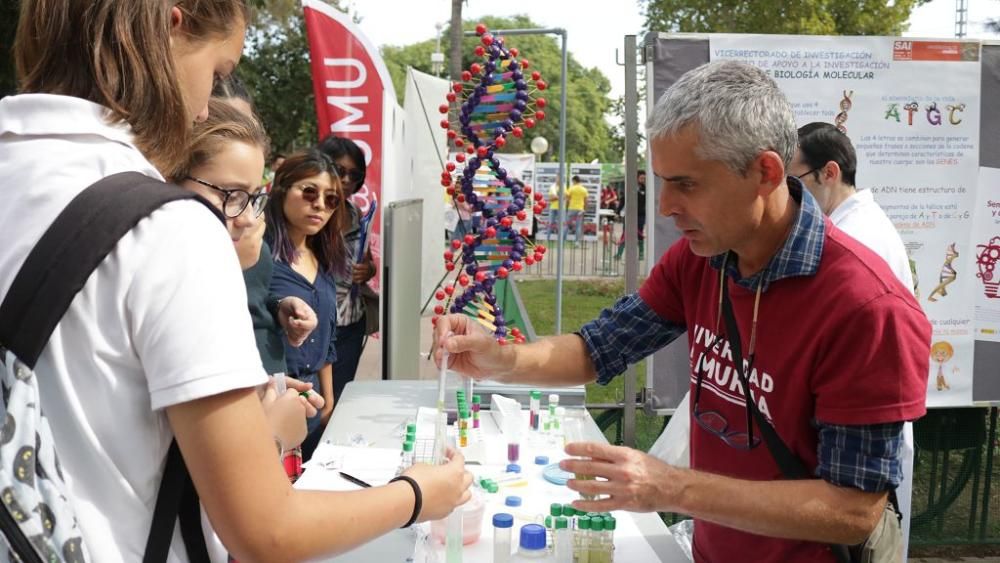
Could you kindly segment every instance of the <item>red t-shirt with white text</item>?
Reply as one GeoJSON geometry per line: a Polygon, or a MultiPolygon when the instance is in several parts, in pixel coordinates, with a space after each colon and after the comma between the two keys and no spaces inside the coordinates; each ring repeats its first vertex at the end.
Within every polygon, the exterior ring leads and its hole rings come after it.
{"type": "MultiPolygon", "coordinates": [[[[818,434],[813,421],[839,425],[862,425],[914,420],[924,414],[931,328],[918,304],[881,258],[827,221],[822,259],[816,275],[785,278],[772,282],[760,298],[756,343],[756,359],[749,377],[755,403],[790,449],[813,471],[817,465],[818,434]]],[[[710,266],[710,259],[695,256],[683,238],[668,250],[639,291],[640,298],[664,319],[687,325],[690,350],[689,365],[695,366],[716,332],[720,272],[710,266]]],[[[763,537],[703,521],[695,521],[695,562],[835,562],[829,548],[823,544],[763,537]]],[[[697,470],[748,480],[776,480],[783,477],[764,443],[749,451],[735,449],[691,421],[691,467],[697,470]]],[[[702,385],[699,410],[716,410],[724,416],[733,430],[746,430],[746,415],[743,391],[724,335],[719,346],[705,355],[706,376],[702,385]]],[[[739,287],[727,276],[728,287],[741,337],[743,354],[748,354],[755,290],[739,287]]],[[[692,368],[691,387],[693,410],[696,372],[692,368]]],[[[725,333],[723,320],[718,332],[725,333]]]]}

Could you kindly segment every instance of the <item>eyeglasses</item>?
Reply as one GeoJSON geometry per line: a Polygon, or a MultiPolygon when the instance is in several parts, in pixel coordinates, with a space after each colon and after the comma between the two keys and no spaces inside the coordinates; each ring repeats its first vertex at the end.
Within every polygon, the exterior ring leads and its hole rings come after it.
{"type": "MultiPolygon", "coordinates": [[[[720,284],[719,303],[713,340],[700,355],[697,366],[698,372],[693,410],[693,417],[698,426],[717,437],[733,449],[750,450],[760,444],[760,438],[753,435],[752,415],[748,404],[750,389],[743,388],[746,416],[746,431],[731,430],[729,422],[722,413],[714,410],[702,411],[699,407],[701,388],[707,370],[705,360],[710,350],[718,355],[719,333],[723,294],[723,286],[726,282],[725,273],[728,256],[728,252],[720,270],[720,284]]],[[[752,369],[755,357],[755,342],[758,312],[763,280],[763,273],[761,279],[758,283],[755,300],[747,366],[745,370],[748,375],[752,369]]]]}
{"type": "Polygon", "coordinates": [[[346,183],[357,184],[364,180],[365,176],[359,169],[351,169],[349,170],[342,166],[336,166],[336,171],[340,179],[346,183]]]}
{"type": "MultiPolygon", "coordinates": [[[[796,177],[800,180],[823,169],[826,166],[824,165],[812,169],[802,174],[796,175],[796,177]]],[[[817,176],[817,182],[819,179],[817,176]]]]}
{"type": "MultiPolygon", "coordinates": [[[[305,186],[293,185],[292,188],[298,189],[302,194],[302,198],[309,203],[314,203],[320,198],[320,192],[316,187],[307,185],[305,186]]],[[[332,210],[335,210],[340,207],[341,197],[338,193],[330,191],[325,193],[323,200],[325,207],[332,210]]]]}
{"type": "Polygon", "coordinates": [[[251,202],[254,216],[259,217],[265,209],[270,195],[262,189],[257,194],[251,194],[247,191],[243,189],[231,189],[223,188],[205,180],[189,176],[186,179],[203,185],[222,194],[223,201],[222,206],[224,215],[229,218],[236,218],[240,216],[251,202]]]}

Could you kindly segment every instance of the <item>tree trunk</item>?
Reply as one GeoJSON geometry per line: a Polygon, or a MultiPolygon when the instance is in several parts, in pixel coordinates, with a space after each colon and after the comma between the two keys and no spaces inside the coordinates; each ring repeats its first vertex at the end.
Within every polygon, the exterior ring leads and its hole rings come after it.
{"type": "Polygon", "coordinates": [[[462,14],[462,7],[464,0],[451,0],[450,46],[449,61],[449,69],[450,79],[454,81],[459,80],[462,70],[462,51],[463,37],[462,14]]]}

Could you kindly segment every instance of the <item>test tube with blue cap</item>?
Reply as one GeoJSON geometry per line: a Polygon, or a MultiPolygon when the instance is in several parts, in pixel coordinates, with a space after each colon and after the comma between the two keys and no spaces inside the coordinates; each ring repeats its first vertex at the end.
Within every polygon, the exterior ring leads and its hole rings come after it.
{"type": "Polygon", "coordinates": [[[514,520],[512,515],[507,513],[498,513],[493,516],[493,563],[508,563],[511,558],[511,539],[514,520]]]}

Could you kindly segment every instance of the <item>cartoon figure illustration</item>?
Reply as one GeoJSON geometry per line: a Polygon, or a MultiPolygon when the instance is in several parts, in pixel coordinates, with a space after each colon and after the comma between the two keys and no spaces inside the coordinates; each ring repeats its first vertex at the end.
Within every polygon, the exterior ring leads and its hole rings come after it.
{"type": "Polygon", "coordinates": [[[1000,261],[1000,236],[991,239],[987,245],[977,245],[978,254],[977,259],[978,271],[976,275],[983,283],[986,297],[991,299],[1000,298],[1000,277],[994,272],[997,262],[1000,261]]]}
{"type": "MultiPolygon", "coordinates": [[[[946,341],[939,341],[932,344],[930,351],[930,356],[932,360],[938,364],[938,368],[936,378],[936,389],[939,391],[946,390],[950,390],[950,386],[945,379],[943,365],[953,358],[954,352],[952,345],[946,341]]],[[[952,373],[958,373],[958,367],[952,369],[952,373]]]]}
{"type": "Polygon", "coordinates": [[[908,261],[913,281],[913,290],[915,299],[919,301],[920,297],[919,284],[919,278],[917,274],[916,261],[909,257],[908,256],[908,261]]]}
{"type": "Polygon", "coordinates": [[[954,260],[959,256],[955,243],[951,243],[948,247],[944,263],[942,267],[939,279],[939,284],[933,289],[928,297],[928,301],[933,302],[937,301],[936,295],[943,297],[947,295],[946,287],[950,284],[954,282],[957,276],[957,272],[952,265],[954,260]]]}
{"type": "Polygon", "coordinates": [[[851,98],[855,92],[852,89],[850,92],[844,90],[842,99],[839,103],[840,112],[836,116],[834,121],[837,129],[846,135],[847,129],[845,125],[848,118],[848,113],[852,106],[852,102],[851,98]]]}

